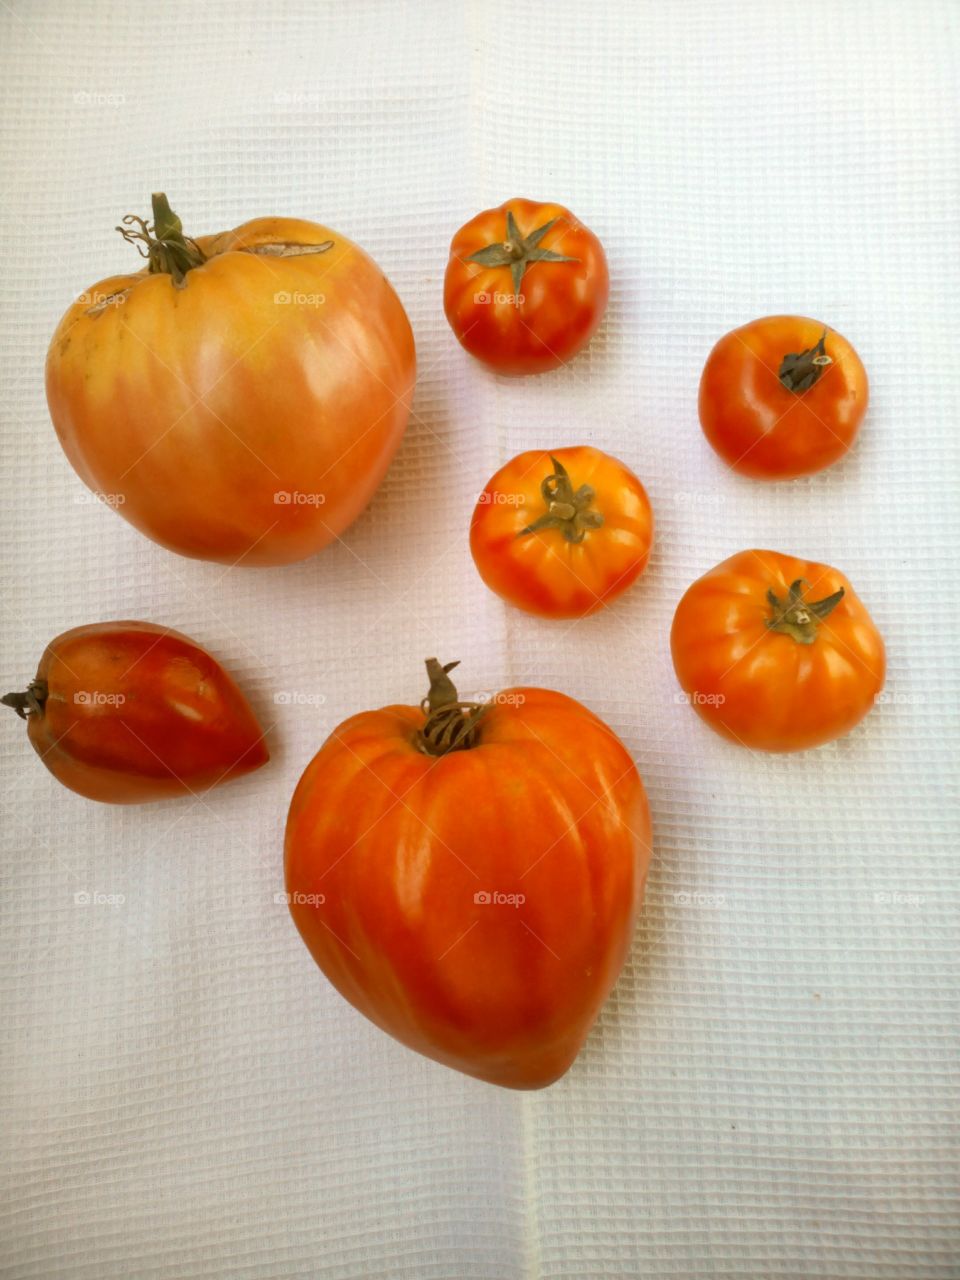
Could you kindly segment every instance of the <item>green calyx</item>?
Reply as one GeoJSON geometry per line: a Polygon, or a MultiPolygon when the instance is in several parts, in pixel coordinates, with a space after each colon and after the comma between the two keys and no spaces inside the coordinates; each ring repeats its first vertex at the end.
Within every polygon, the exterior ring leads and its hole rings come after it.
{"type": "Polygon", "coordinates": [[[547,510],[535,521],[521,530],[517,536],[524,536],[547,529],[558,529],[569,543],[582,543],[587,530],[602,527],[604,520],[602,514],[591,507],[596,493],[590,485],[583,485],[576,491],[566,470],[556,457],[551,454],[551,461],[554,471],[543,479],[540,488],[547,510]]]}
{"type": "Polygon", "coordinates": [[[834,361],[825,351],[826,328],[815,346],[798,353],[787,354],[783,358],[778,373],[781,383],[787,390],[800,394],[812,387],[822,375],[826,367],[834,361]]]}
{"type": "Polygon", "coordinates": [[[576,262],[580,260],[539,247],[541,242],[557,220],[551,219],[525,237],[521,235],[512,212],[508,210],[506,221],[506,238],[502,241],[494,242],[470,256],[467,260],[489,267],[507,267],[511,270],[515,306],[519,307],[521,282],[528,267],[537,262],[576,262]]]}
{"type": "Polygon", "coordinates": [[[443,665],[435,658],[429,658],[425,664],[430,683],[430,689],[420,706],[427,719],[418,734],[418,748],[426,754],[440,756],[456,750],[464,750],[476,745],[479,722],[488,709],[487,704],[459,700],[456,688],[448,673],[460,663],[456,661],[443,665]]]}
{"type": "Polygon", "coordinates": [[[773,611],[766,621],[767,629],[789,636],[798,643],[809,645],[815,642],[819,625],[828,616],[844,597],[845,591],[842,587],[831,595],[816,602],[805,601],[803,597],[804,579],[799,579],[791,584],[787,598],[782,601],[771,588],[767,592],[767,599],[773,611]]]}
{"type": "Polygon", "coordinates": [[[165,193],[153,193],[152,198],[153,226],[136,215],[128,214],[122,220],[122,225],[116,228],[128,243],[135,244],[142,257],[147,258],[149,272],[153,274],[165,273],[170,275],[175,286],[179,288],[184,287],[186,274],[207,260],[194,239],[184,235],[181,220],[171,209],[165,193]]]}

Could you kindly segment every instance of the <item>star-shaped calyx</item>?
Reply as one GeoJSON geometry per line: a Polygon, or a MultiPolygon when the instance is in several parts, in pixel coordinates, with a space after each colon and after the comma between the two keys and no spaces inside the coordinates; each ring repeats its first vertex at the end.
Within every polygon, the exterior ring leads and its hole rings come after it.
{"type": "Polygon", "coordinates": [[[506,222],[506,239],[489,244],[466,259],[488,267],[509,267],[511,271],[515,305],[519,306],[520,288],[523,277],[528,267],[537,262],[576,262],[580,259],[560,254],[540,247],[541,241],[558,219],[551,219],[525,237],[521,235],[512,212],[508,210],[506,222]]]}

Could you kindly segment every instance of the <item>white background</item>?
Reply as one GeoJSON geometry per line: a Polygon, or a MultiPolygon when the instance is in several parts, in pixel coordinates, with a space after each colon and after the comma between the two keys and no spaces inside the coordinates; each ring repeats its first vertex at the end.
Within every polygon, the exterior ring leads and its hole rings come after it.
{"type": "Polygon", "coordinates": [[[2,943],[3,1274],[18,1277],[735,1277],[940,1278],[960,1275],[957,1188],[957,432],[960,263],[956,3],[475,3],[60,3],[2,0],[2,324],[4,685],[22,688],[48,638],[79,623],[134,615],[183,629],[213,650],[242,681],[271,732],[271,766],[203,800],[114,810],[62,791],[34,757],[12,713],[0,734],[5,778],[2,943]],[[365,707],[421,698],[423,657],[462,658],[463,692],[525,682],[566,690],[609,720],[634,753],[651,795],[657,847],[646,907],[627,969],[574,1069],[550,1091],[520,1096],[466,1079],[406,1052],[347,1008],[312,964],[276,894],[286,802],[305,763],[339,720],[365,707]],[[415,326],[421,371],[409,433],[378,497],[341,543],[299,567],[232,571],[171,556],[85,496],[48,423],[41,377],[47,341],[70,298],[132,260],[113,226],[161,188],[195,234],[274,212],[322,220],[367,247],[395,283],[415,326]],[[677,698],[667,645],[671,614],[685,585],[722,558],[754,544],[834,563],[851,578],[888,642],[888,698],[850,738],[799,758],[762,758],[720,741],[677,698]],[[469,557],[465,528],[482,482],[515,451],[588,441],[625,458],[648,486],[659,527],[649,571],[615,608],[569,629],[511,613],[481,585],[469,557]],[[565,201],[605,242],[613,280],[608,316],[588,352],[567,369],[528,381],[497,380],[460,351],[441,313],[442,277],[451,233],[478,210],[516,195],[565,201]],[[732,477],[708,448],[696,423],[696,384],[711,343],[733,325],[778,310],[818,316],[854,342],[871,375],[872,403],[856,451],[828,474],[776,487],[732,477]],[[75,906],[80,891],[125,895],[122,906],[75,906]],[[276,706],[281,691],[311,695],[323,705],[276,706]]]}

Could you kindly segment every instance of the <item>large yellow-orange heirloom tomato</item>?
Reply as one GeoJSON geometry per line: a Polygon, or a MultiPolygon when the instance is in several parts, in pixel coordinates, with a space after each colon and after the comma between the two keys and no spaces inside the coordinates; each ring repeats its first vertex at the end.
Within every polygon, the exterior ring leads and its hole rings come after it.
{"type": "Polygon", "coordinates": [[[604,607],[628,588],[645,568],[652,548],[654,523],[650,502],[638,477],[622,462],[590,446],[574,446],[549,452],[530,450],[512,459],[491,478],[480,495],[471,520],[470,541],[472,556],[485,583],[508,602],[531,613],[550,618],[581,617],[604,607]]]}
{"type": "Polygon", "coordinates": [[[286,830],[286,886],[293,919],[313,957],[339,992],[380,1028],[425,1056],[493,1084],[526,1090],[550,1085],[571,1066],[626,960],[650,859],[650,819],[643,785],[630,755],[612,731],[585,707],[561,693],[526,687],[506,690],[485,702],[461,702],[444,666],[428,661],[431,689],[421,706],[391,706],[353,716],[335,730],[305,771],[292,800],[286,830]]]}
{"type": "Polygon", "coordinates": [[[339,535],[364,509],[385,473],[406,427],[415,375],[414,340],[402,303],[375,263],[357,246],[327,227],[291,218],[259,218],[226,233],[190,239],[161,194],[153,199],[153,225],[128,217],[122,232],[147,258],[143,271],[110,276],[86,292],[69,308],[54,334],[46,363],[46,388],[51,417],[65,451],[82,480],[147,536],[182,555],[234,564],[273,565],[307,558],[339,535]]]}
{"type": "Polygon", "coordinates": [[[866,609],[843,574],[828,566],[772,551],[747,550],[714,567],[687,590],[676,611],[670,638],[677,679],[697,712],[720,735],[751,748],[781,753],[815,747],[848,733],[873,707],[886,677],[884,644],[866,609]]]}

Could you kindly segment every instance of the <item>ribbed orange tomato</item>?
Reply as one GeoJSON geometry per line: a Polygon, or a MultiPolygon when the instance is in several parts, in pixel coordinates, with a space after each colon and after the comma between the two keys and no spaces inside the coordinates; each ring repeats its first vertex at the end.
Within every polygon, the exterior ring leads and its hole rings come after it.
{"type": "Polygon", "coordinates": [[[646,567],[653,541],[653,516],[648,497],[639,479],[622,462],[590,446],[574,446],[550,452],[528,450],[511,460],[490,479],[478,501],[471,521],[470,546],[478,570],[489,587],[515,606],[544,617],[563,618],[585,616],[603,607],[625,591],[646,567]]]}
{"type": "Polygon", "coordinates": [[[50,345],[46,370],[47,402],[61,443],[82,480],[136,527],[167,548],[191,557],[248,565],[270,565],[305,559],[338,536],[368,504],[399,444],[407,422],[415,373],[414,339],[402,304],[378,267],[358,246],[326,227],[295,219],[261,217],[224,234],[189,239],[163,196],[154,196],[154,227],[134,218],[123,231],[149,260],[143,272],[108,277],[81,296],[64,315],[50,345]]]}
{"type": "Polygon", "coordinates": [[[818,321],[798,316],[769,316],[754,321],[728,333],[715,345],[707,360],[700,383],[699,411],[702,428],[713,448],[733,471],[761,479],[785,479],[814,473],[835,462],[849,450],[857,434],[868,403],[868,380],[858,354],[847,340],[818,321]]]}
{"type": "Polygon", "coordinates": [[[196,794],[261,767],[269,758],[262,732],[242,692],[217,661],[190,638],[168,628],[138,620],[86,624],[59,635],[45,648],[36,676],[24,693],[8,694],[1,700],[27,720],[29,740],[48,770],[66,787],[90,799],[112,803],[135,803],[196,794]]]}
{"type": "Polygon", "coordinates": [[[543,373],[569,361],[590,341],[604,315],[609,293],[609,277],[605,254],[598,238],[561,204],[515,199],[480,213],[459,229],[452,240],[444,284],[444,306],[447,319],[462,347],[500,374],[515,375],[543,373]]]}
{"type": "Polygon", "coordinates": [[[773,551],[750,550],[739,553],[712,569],[687,590],[675,614],[670,638],[677,679],[698,713],[716,732],[747,747],[776,752],[795,751],[817,746],[848,733],[872,708],[885,680],[885,645],[867,611],[842,573],[833,568],[773,551]]]}
{"type": "Polygon", "coordinates": [[[445,668],[430,660],[431,690],[421,707],[391,706],[353,716],[336,729],[304,772],[292,801],[286,829],[286,886],[293,919],[316,962],[342,995],[379,1027],[421,1054],[491,1083],[523,1090],[548,1086],[570,1067],[626,959],[650,859],[650,823],[645,791],[631,756],[613,732],[583,706],[563,694],[535,688],[508,689],[485,703],[461,703],[445,668]]]}

